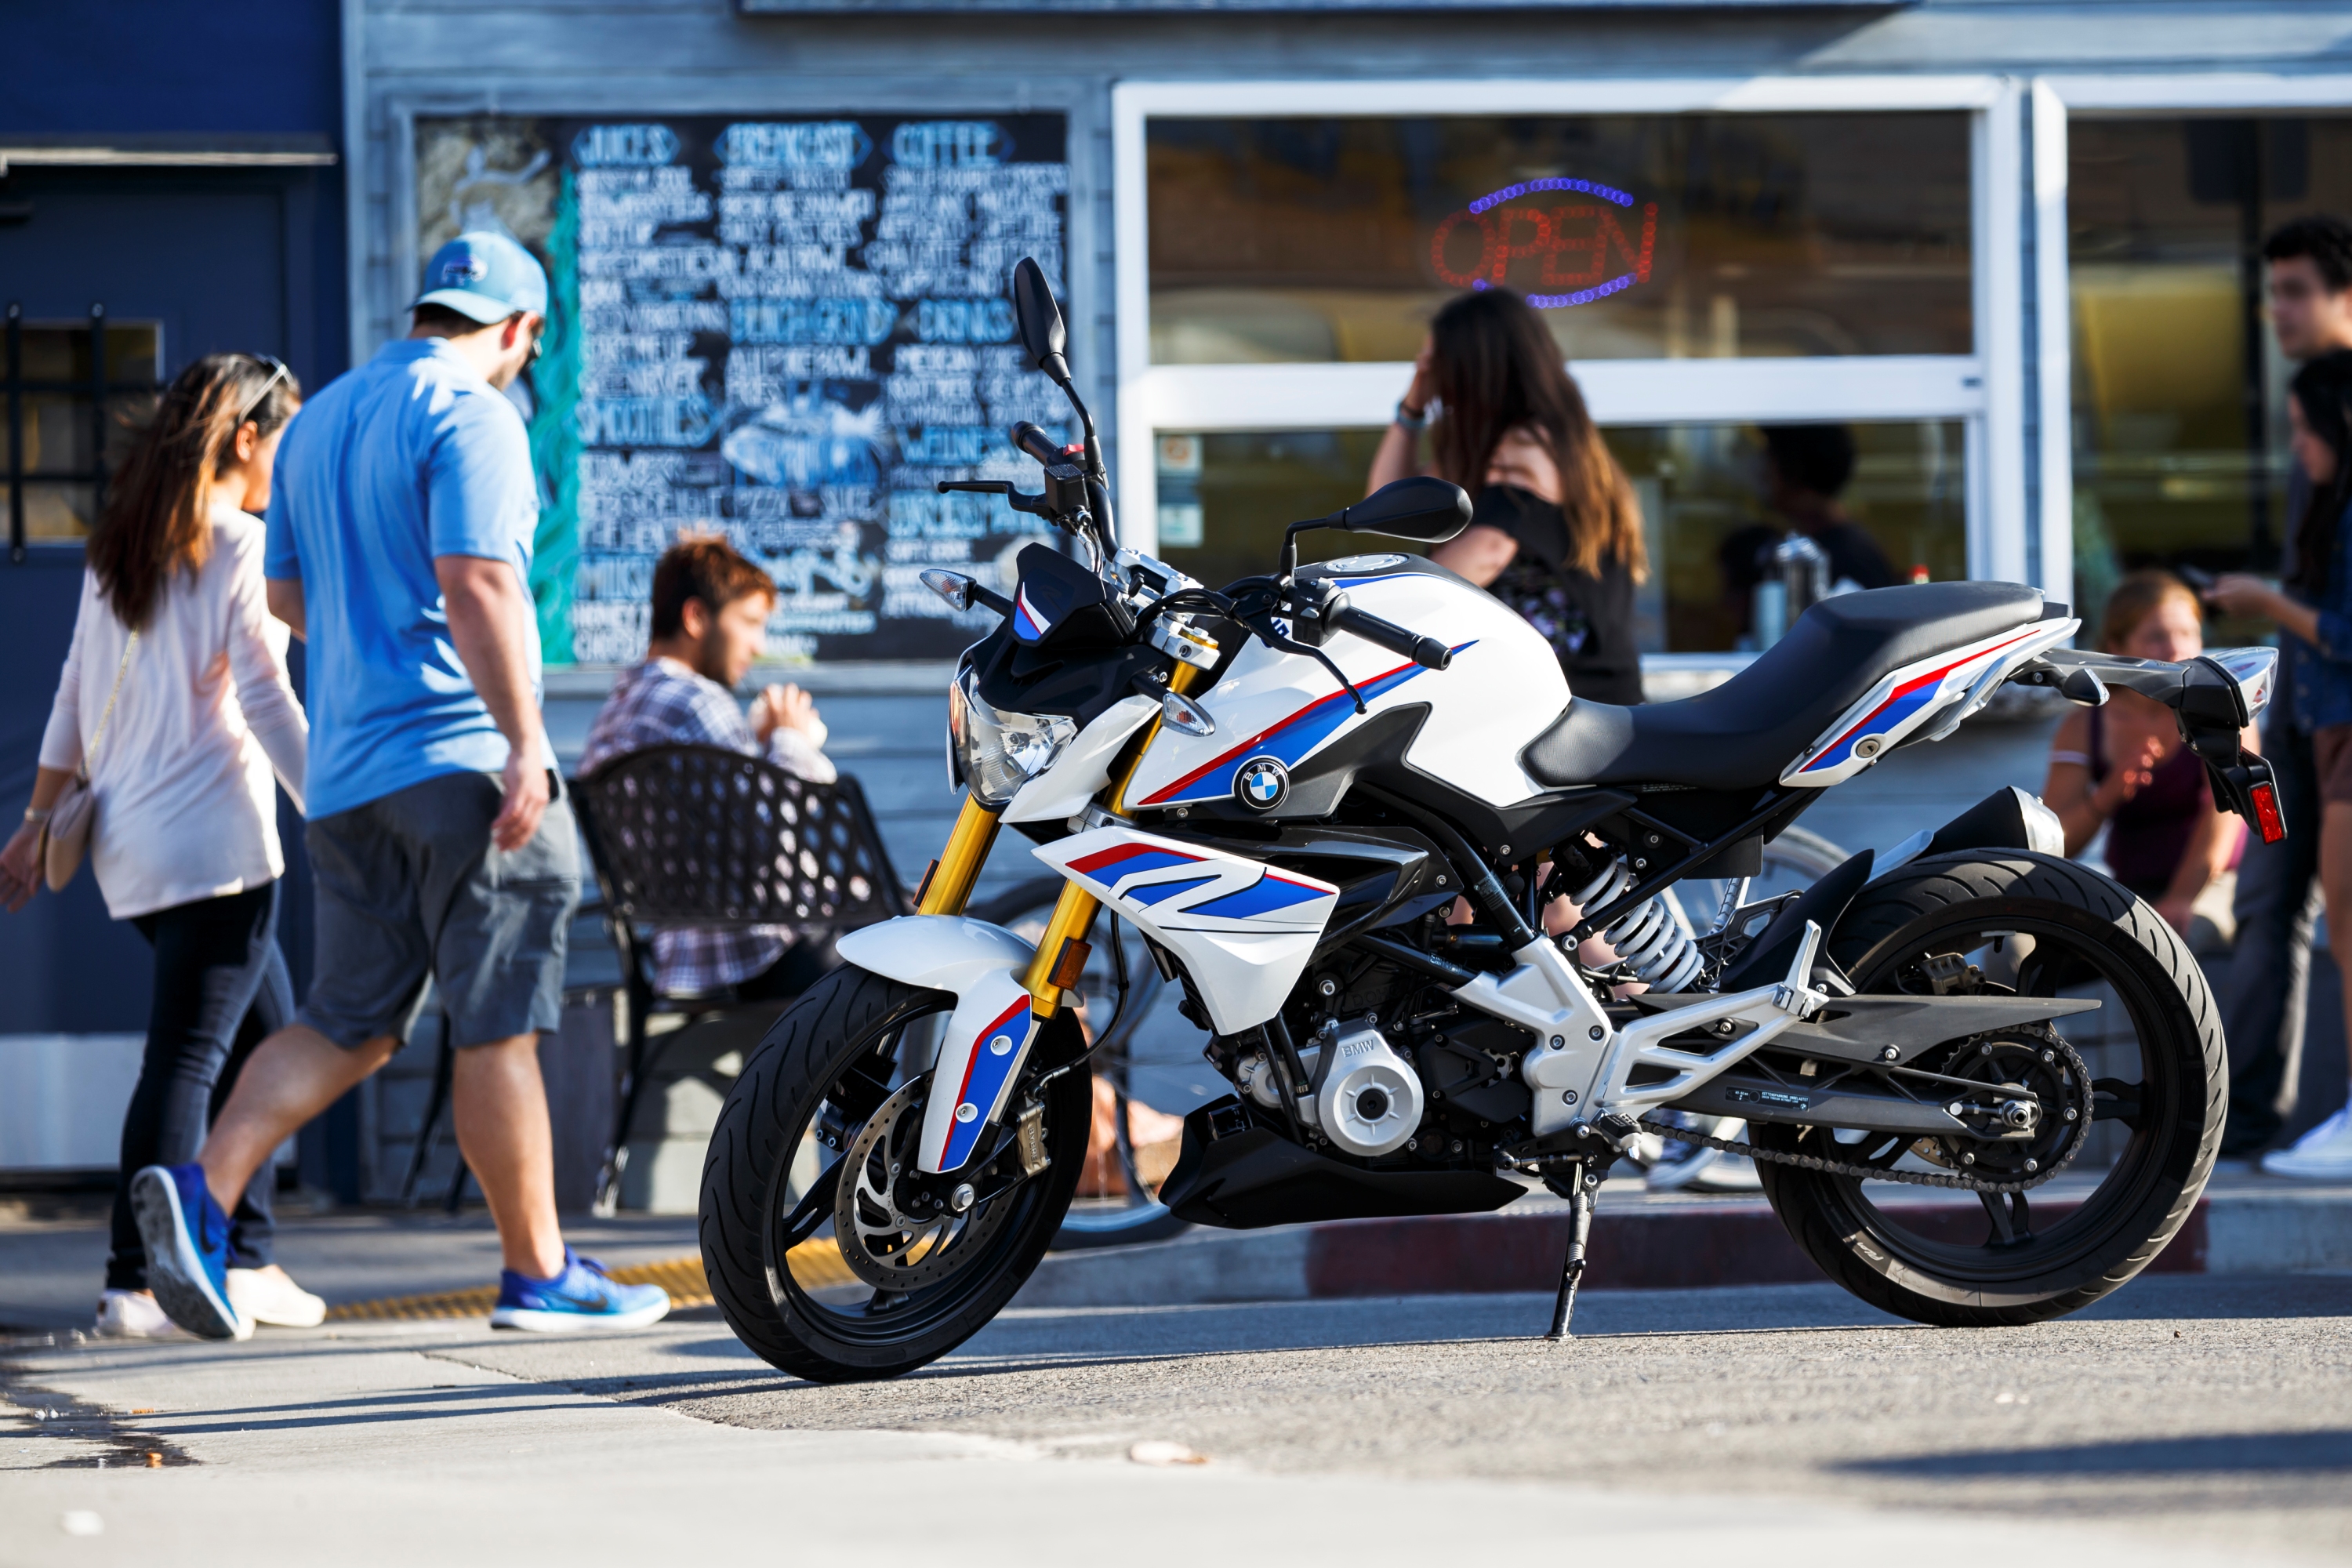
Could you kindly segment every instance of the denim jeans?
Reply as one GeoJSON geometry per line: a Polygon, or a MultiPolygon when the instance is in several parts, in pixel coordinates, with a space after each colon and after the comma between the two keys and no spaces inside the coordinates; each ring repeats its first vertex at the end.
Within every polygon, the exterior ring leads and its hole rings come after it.
{"type": "MultiPolygon", "coordinates": [[[[273,885],[133,917],[132,922],[154,949],[155,969],[149,1029],[140,1076],[127,1110],[121,1148],[121,1184],[113,1206],[107,1289],[146,1289],[144,1251],[128,1197],[129,1176],[147,1164],[183,1164],[196,1158],[215,1116],[225,1104],[245,1059],[266,1036],[292,1020],[291,981],[276,938],[278,888],[273,885]]],[[[248,1184],[232,1216],[228,1251],[231,1267],[259,1268],[271,1261],[273,1164],[266,1163],[248,1184]]]]}
{"type": "Polygon", "coordinates": [[[2294,1111],[2305,1026],[2312,942],[2323,900],[2318,882],[2321,806],[2310,735],[2295,727],[2283,704],[2273,704],[2262,745],[2273,774],[2288,836],[2283,842],[2266,846],[2250,835],[2241,865],[2235,903],[2237,934],[2222,1000],[2222,1016],[2231,1060],[2230,1107],[2221,1152],[2227,1157],[2247,1157],[2267,1147],[2294,1111]]]}

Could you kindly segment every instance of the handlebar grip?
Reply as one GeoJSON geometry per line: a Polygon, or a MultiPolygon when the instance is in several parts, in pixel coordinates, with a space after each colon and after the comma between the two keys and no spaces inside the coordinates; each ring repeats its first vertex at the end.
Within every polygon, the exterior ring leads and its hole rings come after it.
{"type": "Polygon", "coordinates": [[[1334,628],[1359,637],[1432,670],[1442,671],[1449,668],[1452,653],[1445,644],[1433,637],[1423,637],[1351,606],[1342,606],[1331,615],[1328,624],[1334,628]]]}
{"type": "Polygon", "coordinates": [[[1049,465],[1065,461],[1061,447],[1040,426],[1032,422],[1023,421],[1013,424],[1009,432],[1009,437],[1017,447],[1043,464],[1049,465]]]}

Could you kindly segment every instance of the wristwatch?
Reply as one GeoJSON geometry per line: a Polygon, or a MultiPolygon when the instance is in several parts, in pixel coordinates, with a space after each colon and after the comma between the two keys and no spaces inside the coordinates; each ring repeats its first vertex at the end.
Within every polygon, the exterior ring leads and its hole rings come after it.
{"type": "Polygon", "coordinates": [[[1393,423],[1412,433],[1420,433],[1427,424],[1426,412],[1415,413],[1410,409],[1404,400],[1401,398],[1394,410],[1393,423]]]}
{"type": "Polygon", "coordinates": [[[49,808],[38,808],[28,805],[24,812],[24,820],[27,825],[39,826],[45,824],[50,819],[53,811],[49,808]]]}

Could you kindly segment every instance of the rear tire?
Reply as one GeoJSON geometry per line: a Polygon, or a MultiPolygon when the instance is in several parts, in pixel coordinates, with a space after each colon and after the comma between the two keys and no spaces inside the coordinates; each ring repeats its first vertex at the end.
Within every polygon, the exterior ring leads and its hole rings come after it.
{"type": "MultiPolygon", "coordinates": [[[[1047,1170],[971,1210],[974,1252],[935,1280],[895,1294],[857,1283],[835,1259],[831,1277],[813,1276],[791,1247],[784,1224],[813,1184],[840,1168],[838,1156],[819,1173],[823,1147],[807,1135],[829,1103],[835,1110],[839,1146],[845,1149],[906,1076],[898,1069],[898,1041],[908,1025],[951,1009],[955,998],[845,966],[821,981],[781,1016],[749,1060],[725,1100],[707,1156],[700,1204],[701,1250],[707,1278],[726,1321],[748,1348],[779,1369],[822,1383],[895,1377],[945,1354],[988,1323],[1022,1287],[1052,1241],[1083,1170],[1091,1110],[1091,1078],[1083,1065],[1061,1075],[1045,1090],[1047,1170]],[[1011,1211],[982,1226],[989,1207],[999,1203],[1011,1211]]],[[[1025,1081],[1055,1029],[1049,1024],[1022,1073],[1025,1081]]]]}
{"type": "MultiPolygon", "coordinates": [[[[2139,1068],[2138,1106],[2124,1152],[2081,1205],[2033,1230],[2027,1205],[2016,1238],[2003,1241],[1989,1218],[1987,1243],[1973,1247],[1951,1242],[1952,1223],[1916,1230],[1870,1200],[1888,1186],[1759,1160],[1765,1193],[1794,1240],[1837,1282],[1874,1306],[1925,1324],[1978,1327],[2027,1324],[2073,1312],[2120,1287],[2153,1261],[2189,1216],[2213,1165],[2226,1110],[2228,1078],[2221,1019],[2202,973],[2171,926],[2119,885],[2073,862],[2036,854],[1972,851],[1917,860],[1863,891],[1830,939],[1829,953],[1866,994],[1901,990],[1906,969],[1929,953],[1980,952],[1987,933],[2034,933],[2015,989],[2038,995],[2103,983],[2136,1034],[2139,1068]]],[[[1822,1130],[1758,1126],[1759,1147],[1819,1153],[1822,1130]]],[[[2094,1014],[2054,1020],[2063,1037],[2071,1024],[2094,1014]]]]}

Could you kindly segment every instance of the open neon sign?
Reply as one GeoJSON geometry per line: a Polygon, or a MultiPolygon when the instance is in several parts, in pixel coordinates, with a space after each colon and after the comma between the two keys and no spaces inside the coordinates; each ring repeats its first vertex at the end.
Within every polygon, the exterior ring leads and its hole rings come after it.
{"type": "Polygon", "coordinates": [[[1593,303],[1648,280],[1654,258],[1657,204],[1640,204],[1627,192],[1596,182],[1567,177],[1546,177],[1509,185],[1476,199],[1439,223],[1431,241],[1432,266],[1438,277],[1452,287],[1482,289],[1507,284],[1515,262],[1537,260],[1534,288],[1522,289],[1530,306],[1549,310],[1593,303]],[[1465,225],[1474,227],[1480,242],[1476,259],[1465,270],[1455,265],[1469,255],[1465,225]],[[1526,197],[1564,194],[1569,200],[1525,202],[1526,197]],[[1612,274],[1613,254],[1624,269],[1612,274]]]}

